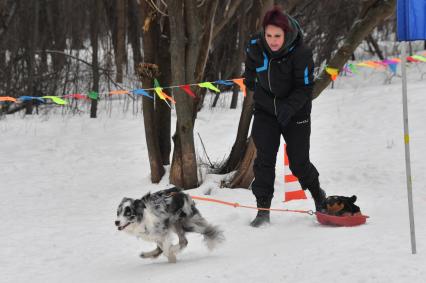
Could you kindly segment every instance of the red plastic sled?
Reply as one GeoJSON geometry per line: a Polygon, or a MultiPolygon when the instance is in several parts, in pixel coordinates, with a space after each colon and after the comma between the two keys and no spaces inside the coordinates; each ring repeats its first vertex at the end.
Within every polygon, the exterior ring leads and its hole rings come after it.
{"type": "Polygon", "coordinates": [[[339,226],[343,226],[348,227],[361,225],[366,223],[366,218],[367,220],[368,216],[360,214],[359,215],[341,216],[335,216],[318,212],[316,212],[317,219],[319,223],[324,225],[339,226]]]}

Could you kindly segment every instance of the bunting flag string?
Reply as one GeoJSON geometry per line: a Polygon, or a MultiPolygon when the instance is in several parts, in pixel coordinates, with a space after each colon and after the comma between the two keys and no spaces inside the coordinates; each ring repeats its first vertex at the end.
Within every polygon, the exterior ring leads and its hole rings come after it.
{"type": "MultiPolygon", "coordinates": [[[[123,89],[119,90],[112,90],[108,92],[100,93],[93,91],[89,91],[87,95],[81,93],[69,94],[61,96],[45,96],[41,97],[25,96],[21,96],[16,98],[8,96],[0,96],[0,102],[9,102],[18,103],[33,100],[43,103],[45,103],[48,98],[54,103],[60,105],[65,105],[69,103],[65,99],[73,99],[89,101],[91,99],[95,100],[99,99],[100,95],[106,95],[110,96],[115,95],[133,95],[137,96],[139,95],[147,97],[151,99],[156,95],[171,107],[168,101],[174,104],[176,103],[175,99],[167,94],[163,89],[169,89],[180,88],[187,94],[193,98],[196,98],[196,94],[190,88],[194,86],[206,88],[217,93],[222,92],[214,84],[227,86],[238,85],[245,98],[246,94],[246,87],[244,83],[244,78],[234,78],[236,79],[222,80],[218,80],[210,82],[206,82],[169,86],[160,86],[158,80],[154,78],[154,87],[141,89],[127,90],[123,89]],[[150,94],[150,91],[154,92],[154,96],[150,94]]],[[[397,58],[391,58],[379,61],[368,60],[357,63],[347,63],[343,68],[344,73],[359,74],[358,67],[364,67],[382,70],[389,68],[390,72],[396,74],[398,64],[401,63],[401,59],[397,58]]],[[[409,62],[416,63],[426,62],[426,52],[418,55],[408,56],[407,59],[409,62]]],[[[339,69],[328,66],[324,69],[331,77],[332,81],[336,80],[339,74],[339,69]]]]}
{"type": "Polygon", "coordinates": [[[150,95],[149,91],[153,91],[160,99],[164,101],[170,106],[169,101],[175,104],[176,102],[174,98],[166,93],[164,89],[182,88],[190,97],[196,98],[195,93],[191,90],[191,86],[197,86],[206,88],[218,93],[220,93],[220,91],[213,83],[222,85],[231,86],[235,83],[238,84],[245,95],[245,87],[242,82],[243,78],[238,79],[220,80],[210,82],[206,82],[165,87],[160,85],[157,79],[154,79],[154,87],[152,88],[129,90],[122,89],[120,90],[112,90],[108,92],[101,93],[93,91],[90,91],[85,95],[81,93],[68,94],[61,96],[46,96],[42,97],[22,96],[15,98],[8,96],[0,96],[0,102],[4,102],[8,101],[16,103],[33,100],[45,103],[47,98],[59,105],[65,105],[69,103],[65,99],[88,100],[92,99],[96,100],[99,99],[100,95],[106,95],[110,96],[115,95],[141,95],[154,100],[154,96],[150,95]]]}
{"type": "MultiPolygon", "coordinates": [[[[364,67],[376,69],[384,71],[387,67],[394,74],[396,74],[398,64],[401,63],[401,59],[397,58],[389,58],[391,59],[386,59],[379,61],[374,61],[370,60],[364,61],[357,63],[348,63],[342,68],[345,73],[350,72],[353,74],[357,74],[359,73],[356,67],[364,67]]],[[[412,63],[426,62],[426,53],[422,53],[422,55],[418,55],[408,56],[406,60],[412,63]]],[[[326,66],[325,70],[330,76],[333,81],[336,80],[339,73],[338,69],[332,67],[326,66]]]]}

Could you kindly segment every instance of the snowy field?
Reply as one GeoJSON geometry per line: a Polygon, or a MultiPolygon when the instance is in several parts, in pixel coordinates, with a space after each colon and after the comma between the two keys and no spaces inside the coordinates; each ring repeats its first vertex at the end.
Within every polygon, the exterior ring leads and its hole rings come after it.
{"type": "MultiPolygon", "coordinates": [[[[402,114],[401,80],[395,77],[390,84],[384,84],[384,73],[364,68],[358,76],[338,78],[333,89],[328,89],[313,103],[311,159],[321,173],[320,180],[327,194],[358,195],[357,203],[370,218],[366,225],[350,228],[333,228],[319,225],[312,215],[284,212],[273,212],[270,226],[255,229],[248,225],[256,212],[252,210],[197,201],[198,208],[209,221],[222,227],[227,241],[215,251],[208,252],[200,235],[190,234],[188,247],[179,255],[177,264],[169,264],[164,256],[154,261],[138,258],[140,251],[153,249],[154,245],[137,239],[117,230],[114,223],[117,206],[124,196],[137,198],[149,191],[155,191],[169,187],[167,176],[158,186],[149,182],[149,167],[142,118],[120,108],[110,116],[101,112],[98,119],[89,119],[87,114],[80,116],[66,116],[55,114],[22,117],[18,114],[0,119],[0,213],[2,221],[0,228],[0,282],[254,282],[426,282],[426,182],[424,178],[426,169],[426,74],[421,80],[421,71],[426,72],[426,65],[409,67],[409,115],[415,220],[417,239],[417,255],[411,255],[405,171],[402,114]]],[[[199,155],[205,158],[196,132],[201,134],[211,161],[221,161],[227,156],[235,139],[240,110],[229,110],[230,95],[224,94],[217,109],[204,108],[196,122],[195,136],[199,155]]],[[[218,184],[223,176],[205,175],[201,188],[188,191],[191,195],[202,196],[209,193],[209,197],[253,206],[256,202],[250,191],[243,189],[221,189],[218,184]]],[[[306,200],[283,203],[283,157],[279,154],[273,208],[313,209],[313,200],[306,200]]]]}

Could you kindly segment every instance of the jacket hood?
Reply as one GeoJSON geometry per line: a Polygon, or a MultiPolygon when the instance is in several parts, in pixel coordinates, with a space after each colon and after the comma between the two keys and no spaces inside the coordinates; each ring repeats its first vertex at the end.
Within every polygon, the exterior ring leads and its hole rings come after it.
{"type": "Polygon", "coordinates": [[[281,57],[287,54],[299,41],[303,40],[303,33],[298,22],[293,18],[287,14],[283,13],[288,17],[290,28],[291,26],[291,31],[285,33],[284,37],[284,44],[280,49],[276,51],[272,51],[266,41],[265,36],[264,29],[261,30],[260,35],[262,44],[264,48],[269,54],[272,58],[276,58],[281,57]]]}

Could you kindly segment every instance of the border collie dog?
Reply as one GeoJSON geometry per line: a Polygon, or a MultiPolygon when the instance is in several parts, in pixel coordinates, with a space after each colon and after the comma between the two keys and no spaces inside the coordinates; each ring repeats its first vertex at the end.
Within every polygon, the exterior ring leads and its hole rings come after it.
{"type": "Polygon", "coordinates": [[[209,249],[213,249],[216,245],[224,240],[223,232],[216,226],[209,224],[201,215],[197,209],[193,200],[188,194],[183,193],[181,189],[177,188],[169,189],[147,194],[140,199],[124,198],[118,207],[117,212],[117,219],[115,223],[119,231],[125,231],[131,234],[157,244],[157,248],[149,252],[143,252],[139,255],[143,258],[155,258],[163,253],[167,257],[169,262],[176,263],[176,253],[186,247],[188,243],[185,232],[196,232],[203,235],[206,244],[209,249]],[[172,241],[174,233],[178,236],[178,243],[173,245],[172,241]]]}

